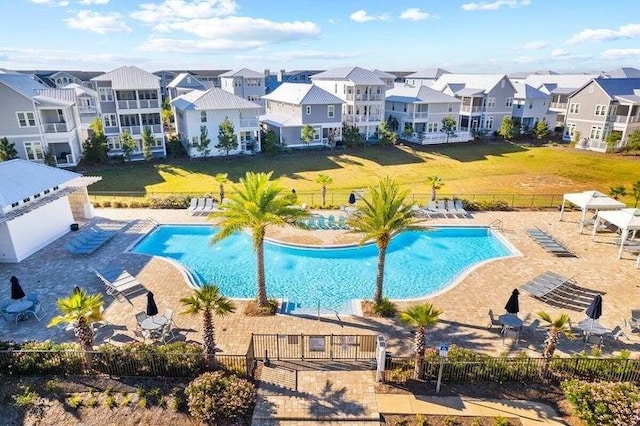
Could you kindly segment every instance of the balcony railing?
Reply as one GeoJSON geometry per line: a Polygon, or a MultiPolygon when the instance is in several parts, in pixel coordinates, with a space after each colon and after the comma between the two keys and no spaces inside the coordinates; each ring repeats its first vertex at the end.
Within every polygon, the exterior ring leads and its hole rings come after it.
{"type": "Polygon", "coordinates": [[[442,144],[447,143],[466,142],[474,139],[469,131],[456,131],[454,136],[449,136],[448,139],[446,134],[442,132],[424,133],[415,133],[409,140],[412,142],[417,143],[422,145],[433,144],[442,144]]]}
{"type": "Polygon", "coordinates": [[[139,100],[139,108],[142,109],[158,108],[159,107],[159,103],[157,99],[141,99],[143,100],[139,100]]]}
{"type": "Polygon", "coordinates": [[[634,116],[628,117],[628,121],[627,120],[627,116],[619,115],[618,116],[614,116],[615,118],[611,117],[607,120],[614,122],[615,123],[619,123],[624,124],[628,122],[628,123],[636,123],[640,121],[639,119],[640,117],[634,116]]]}
{"type": "Polygon", "coordinates": [[[127,132],[132,135],[138,135],[142,133],[141,128],[140,126],[121,126],[121,131],[123,132],[127,132]]]}
{"type": "Polygon", "coordinates": [[[343,121],[345,121],[349,123],[352,122],[374,122],[381,121],[381,115],[376,114],[365,116],[367,115],[353,115],[345,114],[347,115],[343,115],[343,121]]]}
{"type": "Polygon", "coordinates": [[[97,108],[94,106],[80,106],[78,109],[79,113],[82,114],[95,113],[97,112],[97,108]]]}
{"type": "Polygon", "coordinates": [[[63,133],[68,131],[68,128],[66,123],[44,123],[43,122],[42,127],[44,133],[63,133]]]}
{"type": "Polygon", "coordinates": [[[460,112],[467,113],[478,113],[482,112],[483,107],[481,106],[462,105],[460,109],[460,112]]]}
{"type": "Polygon", "coordinates": [[[239,121],[239,126],[242,127],[257,127],[258,125],[258,120],[256,119],[242,119],[242,117],[239,121]]]}
{"type": "Polygon", "coordinates": [[[415,112],[413,113],[409,113],[409,118],[418,119],[427,119],[428,117],[428,112],[415,112]]]}
{"type": "Polygon", "coordinates": [[[157,99],[144,99],[140,100],[118,100],[117,103],[119,109],[152,109],[159,108],[159,103],[157,99]]]}
{"type": "Polygon", "coordinates": [[[117,103],[119,109],[137,109],[138,105],[137,100],[118,100],[117,103]]]}
{"type": "Polygon", "coordinates": [[[565,111],[568,105],[568,103],[566,102],[551,102],[549,106],[550,109],[553,109],[565,111]]]}
{"type": "Polygon", "coordinates": [[[382,100],[382,95],[380,94],[355,94],[351,93],[351,94],[347,93],[349,94],[346,94],[346,99],[350,101],[377,101],[382,100]]]}

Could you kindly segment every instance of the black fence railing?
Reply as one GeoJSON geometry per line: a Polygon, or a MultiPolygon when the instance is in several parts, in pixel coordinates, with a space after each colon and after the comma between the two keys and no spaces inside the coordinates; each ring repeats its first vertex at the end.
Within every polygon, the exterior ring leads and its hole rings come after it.
{"type": "MultiPolygon", "coordinates": [[[[554,358],[545,369],[545,358],[502,358],[488,358],[481,361],[466,362],[445,360],[443,364],[442,377],[443,382],[510,382],[537,381],[542,378],[558,381],[573,379],[578,379],[590,381],[609,381],[640,382],[640,360],[634,359],[600,358],[554,358]]],[[[413,378],[414,374],[414,358],[404,357],[392,357],[387,359],[384,380],[388,382],[403,382],[413,378]]],[[[422,366],[420,378],[429,381],[437,380],[441,361],[425,361],[422,366]]]]}
{"type": "MultiPolygon", "coordinates": [[[[11,350],[0,352],[0,375],[98,375],[122,377],[133,376],[160,377],[194,377],[205,371],[205,359],[203,353],[163,353],[153,352],[133,353],[103,352],[95,351],[86,353],[79,351],[11,350]],[[89,369],[87,360],[92,365],[89,369]]],[[[228,370],[244,376],[252,376],[255,368],[255,361],[252,355],[235,355],[217,354],[215,358],[216,368],[228,370]]]]}
{"type": "Polygon", "coordinates": [[[256,358],[268,358],[272,360],[338,360],[367,361],[375,358],[376,344],[376,335],[314,335],[292,334],[253,334],[252,339],[252,347],[256,358]]]}

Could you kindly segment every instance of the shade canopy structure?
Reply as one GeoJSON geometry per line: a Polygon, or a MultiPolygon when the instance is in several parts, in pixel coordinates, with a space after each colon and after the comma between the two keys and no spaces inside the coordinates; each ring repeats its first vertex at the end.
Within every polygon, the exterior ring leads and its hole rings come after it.
{"type": "Polygon", "coordinates": [[[25,297],[25,294],[22,288],[19,283],[19,281],[16,276],[12,276],[10,279],[11,287],[11,299],[16,300],[17,300],[21,299],[25,297]]]}
{"type": "Polygon", "coordinates": [[[602,295],[596,295],[589,306],[585,311],[588,318],[595,320],[599,319],[602,314],[602,295]]]}
{"type": "Polygon", "coordinates": [[[621,233],[620,246],[618,253],[618,259],[622,256],[625,244],[630,234],[635,234],[640,228],[640,209],[636,208],[629,208],[615,211],[602,211],[598,213],[594,226],[593,237],[595,237],[599,224],[605,221],[619,228],[621,233]]]}
{"type": "Polygon", "coordinates": [[[158,314],[158,309],[154,298],[154,294],[152,292],[148,292],[147,295],[147,301],[146,314],[149,316],[154,316],[158,314]]]}
{"type": "Polygon", "coordinates": [[[560,212],[560,220],[562,220],[566,204],[568,202],[579,207],[582,211],[579,230],[582,233],[586,217],[587,211],[618,210],[625,208],[625,204],[600,192],[594,190],[581,192],[564,194],[563,201],[560,212]]]}
{"type": "Polygon", "coordinates": [[[519,290],[515,288],[512,292],[512,293],[505,306],[505,309],[508,313],[513,314],[517,314],[519,311],[519,290]]]}

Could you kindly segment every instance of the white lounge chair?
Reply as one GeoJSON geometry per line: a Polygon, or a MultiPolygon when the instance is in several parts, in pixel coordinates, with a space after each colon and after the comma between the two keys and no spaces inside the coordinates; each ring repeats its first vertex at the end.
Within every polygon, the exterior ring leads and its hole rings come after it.
{"type": "Polygon", "coordinates": [[[205,208],[206,202],[205,198],[198,198],[198,203],[194,210],[194,213],[197,214],[201,214],[205,208]]]}
{"type": "Polygon", "coordinates": [[[206,197],[204,206],[202,210],[203,213],[208,213],[212,211],[214,207],[214,203],[212,198],[207,198],[206,197]]]}
{"type": "Polygon", "coordinates": [[[191,204],[187,207],[187,211],[189,212],[191,212],[195,211],[195,210],[198,205],[198,198],[191,198],[190,203],[191,204]]]}
{"type": "Polygon", "coordinates": [[[106,287],[106,293],[116,298],[120,296],[126,296],[139,290],[144,287],[136,278],[123,268],[119,266],[112,265],[105,268],[97,269],[93,269],[96,275],[103,282],[106,287]]]}

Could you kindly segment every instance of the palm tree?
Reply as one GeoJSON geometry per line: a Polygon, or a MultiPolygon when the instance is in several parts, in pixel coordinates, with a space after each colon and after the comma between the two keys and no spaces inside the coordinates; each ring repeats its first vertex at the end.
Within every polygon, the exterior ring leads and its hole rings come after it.
{"type": "Polygon", "coordinates": [[[541,319],[550,325],[547,338],[545,341],[542,355],[545,360],[543,370],[546,372],[552,359],[560,337],[563,335],[570,339],[575,338],[569,326],[570,322],[570,317],[566,314],[562,314],[558,317],[554,319],[548,313],[541,311],[537,313],[541,319]]]}
{"type": "Polygon", "coordinates": [[[193,295],[180,299],[181,303],[186,307],[182,314],[191,315],[196,315],[202,313],[203,323],[203,342],[207,365],[212,369],[215,365],[215,329],[213,319],[213,314],[222,316],[235,311],[235,306],[228,298],[221,294],[219,288],[212,284],[206,284],[199,289],[195,290],[193,295]]]}
{"type": "MultiPolygon", "coordinates": [[[[52,318],[47,327],[52,327],[61,324],[68,324],[73,325],[75,335],[83,351],[88,352],[93,351],[94,334],[90,323],[102,321],[103,317],[102,312],[103,302],[101,294],[89,294],[83,289],[79,289],[74,291],[70,296],[58,299],[56,303],[61,314],[52,318]]],[[[91,369],[92,359],[87,352],[86,356],[87,366],[91,369]]]]}
{"type": "Polygon", "coordinates": [[[322,206],[325,206],[326,202],[326,186],[331,184],[332,182],[333,184],[333,180],[330,176],[323,174],[318,174],[315,180],[318,184],[319,182],[322,186],[321,192],[322,202],[322,206]]]}
{"type": "Polygon", "coordinates": [[[211,240],[212,245],[245,228],[249,228],[252,234],[253,246],[257,256],[257,304],[262,308],[269,306],[266,288],[264,266],[264,239],[267,226],[282,226],[287,223],[308,216],[305,211],[294,207],[294,193],[282,194],[283,189],[270,179],[273,172],[265,173],[259,173],[247,172],[244,178],[240,178],[240,185],[223,206],[221,210],[214,212],[210,217],[221,218],[219,231],[211,240]]]}
{"type": "Polygon", "coordinates": [[[638,203],[640,200],[640,181],[638,181],[633,184],[632,189],[632,195],[635,201],[634,208],[638,208],[638,203]]]}
{"type": "Polygon", "coordinates": [[[411,209],[412,203],[407,201],[408,191],[400,189],[399,185],[391,178],[387,177],[379,181],[379,186],[370,188],[371,200],[364,198],[354,214],[347,221],[353,232],[359,232],[364,234],[360,242],[361,245],[370,240],[374,240],[378,247],[379,253],[377,266],[376,289],[374,297],[374,304],[382,303],[383,293],[384,267],[387,248],[393,235],[410,227],[414,219],[414,215],[411,209]]]}
{"type": "Polygon", "coordinates": [[[224,184],[228,182],[228,174],[226,173],[219,173],[214,176],[214,178],[219,184],[219,202],[222,203],[224,199],[225,193],[224,188],[224,184]]]}
{"type": "Polygon", "coordinates": [[[431,201],[435,201],[436,199],[436,191],[443,187],[444,186],[444,182],[443,178],[436,174],[432,175],[427,178],[427,184],[431,189],[431,201]]]}
{"type": "Polygon", "coordinates": [[[436,325],[442,312],[434,307],[430,302],[425,304],[413,306],[401,312],[399,317],[402,322],[411,327],[415,327],[414,346],[415,355],[414,368],[415,379],[419,379],[426,349],[426,329],[436,325]]]}
{"type": "Polygon", "coordinates": [[[609,195],[610,195],[616,200],[627,195],[627,191],[625,187],[622,185],[618,185],[616,186],[610,187],[609,195]]]}

